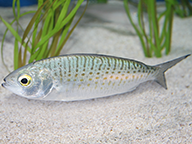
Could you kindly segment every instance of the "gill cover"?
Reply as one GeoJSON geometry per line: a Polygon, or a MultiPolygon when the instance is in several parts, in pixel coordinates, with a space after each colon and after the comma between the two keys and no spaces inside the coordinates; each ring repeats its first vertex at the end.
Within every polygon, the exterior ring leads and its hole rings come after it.
{"type": "Polygon", "coordinates": [[[35,67],[33,68],[32,68],[30,72],[32,76],[32,82],[31,86],[30,86],[26,88],[25,89],[25,97],[28,96],[26,97],[35,98],[46,97],[51,91],[53,87],[53,83],[52,78],[48,70],[44,69],[40,70],[41,69],[35,67]]]}

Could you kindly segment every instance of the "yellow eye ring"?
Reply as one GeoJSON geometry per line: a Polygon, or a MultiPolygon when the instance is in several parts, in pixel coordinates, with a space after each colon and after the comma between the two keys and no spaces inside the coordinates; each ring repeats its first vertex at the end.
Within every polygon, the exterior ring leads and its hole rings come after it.
{"type": "Polygon", "coordinates": [[[32,79],[29,75],[25,74],[23,75],[21,75],[18,80],[21,85],[24,86],[29,86],[31,83],[32,79]]]}

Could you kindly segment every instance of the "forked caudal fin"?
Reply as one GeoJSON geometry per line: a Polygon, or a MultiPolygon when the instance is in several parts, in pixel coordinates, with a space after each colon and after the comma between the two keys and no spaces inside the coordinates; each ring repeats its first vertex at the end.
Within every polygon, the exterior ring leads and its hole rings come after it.
{"type": "Polygon", "coordinates": [[[182,60],[186,58],[192,54],[188,54],[188,55],[183,56],[167,62],[161,64],[155,65],[160,68],[159,72],[156,77],[155,80],[155,81],[165,88],[166,90],[167,88],[166,81],[164,73],[165,72],[170,68],[175,65],[182,60]]]}

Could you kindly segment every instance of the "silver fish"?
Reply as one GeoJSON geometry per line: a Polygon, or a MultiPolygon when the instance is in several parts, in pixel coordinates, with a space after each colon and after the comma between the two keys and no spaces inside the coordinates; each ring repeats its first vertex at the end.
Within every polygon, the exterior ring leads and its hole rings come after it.
{"type": "Polygon", "coordinates": [[[104,55],[90,54],[71,54],[45,59],[31,63],[16,70],[11,73],[3,80],[6,82],[1,85],[16,94],[30,99],[46,100],[61,101],[71,101],[80,100],[91,99],[113,95],[123,93],[134,90],[138,85],[142,83],[150,80],[154,80],[166,89],[167,89],[166,82],[164,74],[165,71],[190,55],[190,54],[181,57],[164,63],[153,66],[146,65],[144,63],[129,59],[111,56],[104,55]]]}

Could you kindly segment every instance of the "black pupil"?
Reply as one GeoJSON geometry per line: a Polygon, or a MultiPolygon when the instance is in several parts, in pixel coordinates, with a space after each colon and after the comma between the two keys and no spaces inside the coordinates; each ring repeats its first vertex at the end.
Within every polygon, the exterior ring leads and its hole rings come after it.
{"type": "Polygon", "coordinates": [[[28,79],[27,78],[23,78],[21,81],[21,83],[26,84],[28,83],[28,79]]]}

